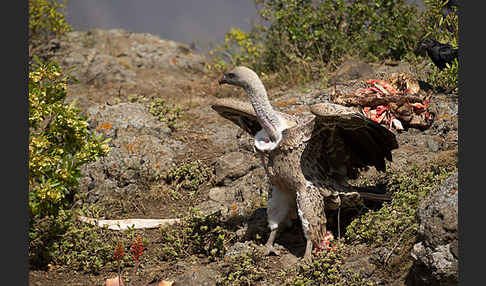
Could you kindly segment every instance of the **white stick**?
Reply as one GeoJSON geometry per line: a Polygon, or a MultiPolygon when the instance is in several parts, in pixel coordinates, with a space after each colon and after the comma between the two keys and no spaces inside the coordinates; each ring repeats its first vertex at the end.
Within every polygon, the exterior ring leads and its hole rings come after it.
{"type": "Polygon", "coordinates": [[[158,228],[162,226],[171,225],[180,222],[180,219],[132,219],[110,220],[106,220],[90,218],[82,216],[77,216],[77,220],[101,227],[108,226],[108,229],[115,230],[126,230],[130,227],[136,229],[145,229],[158,228]]]}

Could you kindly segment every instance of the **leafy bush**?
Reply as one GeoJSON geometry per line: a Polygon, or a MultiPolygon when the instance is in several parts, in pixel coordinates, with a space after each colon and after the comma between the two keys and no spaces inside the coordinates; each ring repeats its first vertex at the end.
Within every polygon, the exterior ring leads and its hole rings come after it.
{"type": "Polygon", "coordinates": [[[109,147],[106,140],[92,135],[87,128],[88,124],[83,116],[79,116],[79,110],[72,105],[65,105],[67,78],[56,63],[52,62],[44,64],[39,62],[37,67],[29,73],[29,200],[30,220],[29,239],[30,237],[29,256],[32,266],[43,267],[52,261],[53,257],[58,257],[53,251],[57,250],[56,244],[72,226],[73,220],[71,208],[80,176],[80,169],[83,165],[109,153],[109,147]]]}
{"type": "Polygon", "coordinates": [[[303,73],[305,78],[311,78],[317,74],[321,76],[330,63],[332,67],[337,65],[345,55],[358,55],[369,60],[379,60],[387,58],[401,59],[414,50],[420,37],[419,13],[416,7],[409,5],[403,0],[384,1],[386,0],[328,1],[290,0],[255,0],[259,9],[259,15],[266,25],[257,25],[251,32],[247,33],[233,29],[226,34],[224,50],[227,54],[232,52],[231,63],[248,65],[258,72],[289,72],[293,70],[294,75],[303,73]]]}
{"type": "Polygon", "coordinates": [[[29,233],[29,262],[30,268],[45,268],[52,260],[55,255],[53,253],[53,245],[54,241],[59,241],[62,236],[68,229],[72,221],[72,213],[69,211],[60,210],[56,216],[46,216],[42,218],[38,217],[35,219],[31,219],[29,233]]]}
{"type": "Polygon", "coordinates": [[[46,226],[46,228],[36,227],[40,231],[32,232],[31,241],[31,245],[41,248],[46,256],[39,256],[33,258],[38,259],[42,257],[44,261],[41,260],[33,261],[33,265],[43,266],[47,263],[54,265],[63,265],[75,270],[92,271],[98,271],[104,266],[112,260],[112,255],[114,247],[113,243],[116,239],[112,231],[102,229],[88,224],[72,221],[72,217],[69,212],[62,211],[63,222],[53,217],[45,217],[45,222],[51,224],[46,226]],[[49,233],[43,233],[43,230],[53,230],[53,226],[60,226],[64,229],[58,229],[58,234],[50,237],[49,233]]]}
{"type": "Polygon", "coordinates": [[[225,43],[224,48],[227,50],[235,49],[230,57],[232,64],[236,66],[244,63],[248,63],[252,66],[257,70],[262,70],[261,63],[255,60],[259,59],[263,52],[263,47],[260,42],[260,34],[257,26],[255,26],[250,32],[246,32],[240,29],[234,28],[232,27],[229,32],[225,36],[225,43]]]}
{"type": "Polygon", "coordinates": [[[41,64],[34,70],[29,73],[29,179],[29,203],[30,211],[33,216],[41,216],[56,214],[60,209],[69,207],[79,180],[81,175],[80,170],[81,166],[89,162],[95,161],[98,157],[106,155],[109,151],[108,140],[92,135],[87,128],[88,124],[85,118],[79,115],[79,110],[72,105],[65,105],[67,77],[63,75],[59,66],[55,62],[41,64]]]}
{"type": "Polygon", "coordinates": [[[65,16],[59,11],[65,7],[65,1],[47,0],[29,0],[29,51],[30,56],[36,55],[40,58],[40,47],[48,43],[49,40],[55,37],[58,37],[72,30],[71,26],[66,23],[65,16]]]}
{"type": "Polygon", "coordinates": [[[80,176],[80,170],[83,165],[109,153],[107,141],[100,137],[93,136],[87,128],[86,118],[79,115],[79,110],[72,105],[65,105],[68,76],[64,75],[57,63],[49,61],[42,63],[38,58],[46,58],[42,48],[51,39],[72,30],[59,10],[65,7],[65,2],[50,0],[29,0],[29,53],[31,57],[28,88],[29,112],[29,204],[30,217],[29,238],[29,259],[31,267],[44,268],[50,263],[65,264],[77,269],[99,269],[101,253],[106,250],[104,245],[93,252],[80,242],[88,242],[89,246],[97,247],[89,237],[88,233],[95,233],[91,229],[87,230],[76,225],[71,208],[80,176]]]}

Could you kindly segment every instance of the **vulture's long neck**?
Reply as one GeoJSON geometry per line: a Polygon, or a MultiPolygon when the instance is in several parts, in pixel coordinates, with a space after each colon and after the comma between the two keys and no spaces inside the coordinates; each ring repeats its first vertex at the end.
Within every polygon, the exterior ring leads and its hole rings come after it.
{"type": "Polygon", "coordinates": [[[261,80],[256,78],[249,82],[248,86],[245,87],[245,91],[246,91],[250,99],[252,105],[256,113],[258,120],[260,124],[269,136],[272,141],[275,141],[277,137],[276,133],[282,131],[282,123],[279,118],[277,114],[272,107],[268,98],[267,93],[261,80]]]}

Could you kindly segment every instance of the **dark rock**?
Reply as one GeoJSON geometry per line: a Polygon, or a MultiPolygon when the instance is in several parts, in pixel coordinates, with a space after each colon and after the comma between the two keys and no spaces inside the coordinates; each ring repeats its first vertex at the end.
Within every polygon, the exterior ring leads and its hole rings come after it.
{"type": "Polygon", "coordinates": [[[252,208],[255,204],[263,199],[261,196],[265,187],[262,184],[265,176],[263,168],[259,167],[250,171],[244,176],[234,181],[228,186],[223,186],[212,188],[208,193],[209,200],[201,203],[195,207],[203,214],[208,214],[220,210],[223,215],[234,214],[244,214],[247,210],[252,208]]]}
{"type": "Polygon", "coordinates": [[[376,268],[376,265],[371,262],[370,255],[359,255],[349,258],[343,265],[343,270],[347,270],[353,273],[358,273],[364,277],[368,277],[372,275],[376,268]]]}
{"type": "Polygon", "coordinates": [[[253,169],[257,167],[257,163],[253,155],[248,154],[243,152],[232,152],[228,153],[217,159],[215,169],[215,176],[216,184],[221,185],[228,185],[233,181],[243,176],[253,169]]]}
{"type": "Polygon", "coordinates": [[[244,227],[241,231],[244,232],[243,238],[247,239],[255,239],[257,235],[263,238],[263,234],[269,232],[268,224],[267,219],[266,208],[259,208],[254,210],[252,214],[248,217],[248,219],[244,227]]]}
{"type": "Polygon", "coordinates": [[[419,223],[417,242],[414,246],[411,254],[414,260],[414,264],[407,279],[407,285],[457,285],[458,281],[458,175],[457,172],[444,181],[439,188],[420,204],[417,212],[417,216],[419,223]]]}
{"type": "MultiPolygon", "coordinates": [[[[241,150],[253,151],[253,140],[250,135],[243,131],[232,123],[223,124],[212,123],[206,125],[207,133],[210,134],[209,139],[212,144],[220,148],[225,152],[228,153],[241,150]]],[[[213,112],[212,110],[207,112],[213,112]]]]}
{"type": "Polygon", "coordinates": [[[357,79],[365,77],[371,75],[373,71],[372,67],[368,64],[363,62],[350,60],[343,63],[336,71],[334,76],[330,79],[329,84],[339,83],[344,81],[357,79]]]}

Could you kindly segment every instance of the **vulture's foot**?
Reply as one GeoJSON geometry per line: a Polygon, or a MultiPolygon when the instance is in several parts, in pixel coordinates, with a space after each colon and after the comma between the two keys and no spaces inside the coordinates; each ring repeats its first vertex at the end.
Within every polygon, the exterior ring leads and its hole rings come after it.
{"type": "Polygon", "coordinates": [[[267,241],[265,245],[266,249],[266,255],[271,255],[269,254],[273,253],[278,256],[281,253],[277,250],[276,250],[274,246],[274,242],[276,238],[278,229],[273,229],[275,230],[272,230],[267,241]]]}
{"type": "Polygon", "coordinates": [[[273,245],[270,245],[266,244],[265,246],[266,250],[265,251],[265,255],[267,256],[273,253],[274,254],[278,256],[280,256],[280,251],[276,249],[275,248],[273,245]]]}

